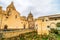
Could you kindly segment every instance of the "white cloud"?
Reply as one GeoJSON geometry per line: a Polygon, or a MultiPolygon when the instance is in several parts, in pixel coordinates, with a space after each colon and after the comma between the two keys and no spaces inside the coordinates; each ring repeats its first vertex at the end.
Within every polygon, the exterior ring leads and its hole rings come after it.
{"type": "Polygon", "coordinates": [[[10,1],[14,1],[14,4],[16,8],[21,14],[21,15],[26,16],[27,16],[31,9],[33,15],[35,16],[33,17],[37,17],[45,15],[49,15],[49,13],[52,14],[56,13],[57,11],[58,13],[57,8],[53,8],[58,5],[51,4],[52,0],[1,0],[0,2],[2,2],[2,4],[1,3],[0,5],[2,5],[3,7],[4,8],[8,7],[6,6],[8,5],[12,2],[10,1]],[[3,4],[4,4],[5,5],[3,5],[3,4]],[[53,7],[52,8],[52,6],[53,6],[53,7]]]}

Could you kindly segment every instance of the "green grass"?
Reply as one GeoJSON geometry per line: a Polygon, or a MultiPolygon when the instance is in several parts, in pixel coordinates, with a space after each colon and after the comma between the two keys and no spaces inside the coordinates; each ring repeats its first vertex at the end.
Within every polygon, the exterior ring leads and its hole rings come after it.
{"type": "MultiPolygon", "coordinates": [[[[47,37],[47,35],[42,36],[44,35],[38,35],[37,32],[31,32],[23,34],[22,34],[19,36],[18,36],[20,40],[49,40],[47,39],[52,37],[55,38],[53,37],[58,38],[55,40],[60,40],[60,34],[50,33],[47,37]]],[[[2,40],[4,40],[3,38],[2,40]]],[[[16,37],[15,36],[15,38],[16,38],[16,37]]]]}
{"type": "Polygon", "coordinates": [[[38,40],[42,40],[40,39],[45,40],[47,40],[47,38],[41,38],[40,35],[38,35],[34,33],[31,33],[33,34],[29,34],[27,37],[25,34],[26,39],[23,38],[25,37],[21,37],[20,40],[33,40],[31,39],[38,40]]]}
{"type": "Polygon", "coordinates": [[[35,32],[30,32],[32,33],[27,33],[21,36],[20,39],[21,40],[48,40],[48,38],[53,37],[54,39],[54,35],[57,39],[58,40],[60,40],[60,35],[54,34],[56,33],[50,33],[49,36],[44,35],[44,36],[41,37],[41,35],[39,35],[35,32]]]}
{"type": "Polygon", "coordinates": [[[60,35],[57,35],[57,40],[60,40],[60,35]]]}

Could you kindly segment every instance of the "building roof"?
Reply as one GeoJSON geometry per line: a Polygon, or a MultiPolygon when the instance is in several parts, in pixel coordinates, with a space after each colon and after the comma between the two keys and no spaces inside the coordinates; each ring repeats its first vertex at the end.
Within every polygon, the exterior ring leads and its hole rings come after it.
{"type": "Polygon", "coordinates": [[[26,16],[21,16],[21,20],[22,20],[26,21],[26,19],[27,21],[26,16]]]}
{"type": "Polygon", "coordinates": [[[49,17],[60,17],[60,14],[56,14],[54,15],[42,16],[38,18],[49,17]]]}
{"type": "Polygon", "coordinates": [[[28,17],[33,17],[32,13],[30,12],[28,15],[28,17]]]}
{"type": "Polygon", "coordinates": [[[9,4],[7,8],[11,8],[15,10],[16,10],[13,2],[11,2],[10,6],[9,4]]]}

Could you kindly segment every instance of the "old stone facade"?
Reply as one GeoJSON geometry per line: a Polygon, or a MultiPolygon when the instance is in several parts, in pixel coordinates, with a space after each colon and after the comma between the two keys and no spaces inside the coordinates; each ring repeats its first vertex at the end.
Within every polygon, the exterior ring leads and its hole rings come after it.
{"type": "Polygon", "coordinates": [[[30,12],[27,18],[29,28],[34,28],[35,26],[34,19],[32,13],[30,12]]]}
{"type": "Polygon", "coordinates": [[[30,12],[28,16],[29,17],[21,16],[19,15],[22,14],[18,12],[15,8],[13,2],[9,5],[8,6],[6,9],[6,11],[1,9],[3,8],[0,6],[0,29],[36,29],[38,33],[39,34],[43,34],[41,35],[46,34],[48,35],[49,33],[50,28],[56,28],[56,23],[59,22],[60,22],[60,14],[58,15],[51,15],[47,16],[39,17],[36,19],[34,19],[32,13],[30,12]]]}
{"type": "Polygon", "coordinates": [[[48,35],[51,28],[52,28],[56,29],[57,27],[56,23],[57,24],[59,21],[60,23],[60,14],[55,14],[57,15],[52,15],[39,17],[35,20],[35,27],[37,27],[37,30],[38,34],[43,34],[41,35],[46,34],[48,35]]]}
{"type": "Polygon", "coordinates": [[[21,14],[17,11],[16,10],[14,6],[13,1],[6,9],[6,11],[2,10],[2,7],[0,7],[0,15],[1,13],[0,18],[0,29],[19,29],[24,28],[28,28],[28,22],[25,17],[19,15],[21,14]]]}

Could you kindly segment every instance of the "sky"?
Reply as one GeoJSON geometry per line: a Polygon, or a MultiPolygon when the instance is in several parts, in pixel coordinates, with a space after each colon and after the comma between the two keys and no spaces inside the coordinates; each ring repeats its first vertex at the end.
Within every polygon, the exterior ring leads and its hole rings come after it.
{"type": "Polygon", "coordinates": [[[14,3],[14,5],[16,9],[21,15],[22,16],[28,16],[28,15],[30,12],[31,10],[31,12],[35,18],[42,16],[51,15],[56,14],[60,14],[60,0],[4,0],[0,0],[0,6],[2,6],[4,11],[5,9],[6,11],[6,7],[13,1],[14,3]]]}

